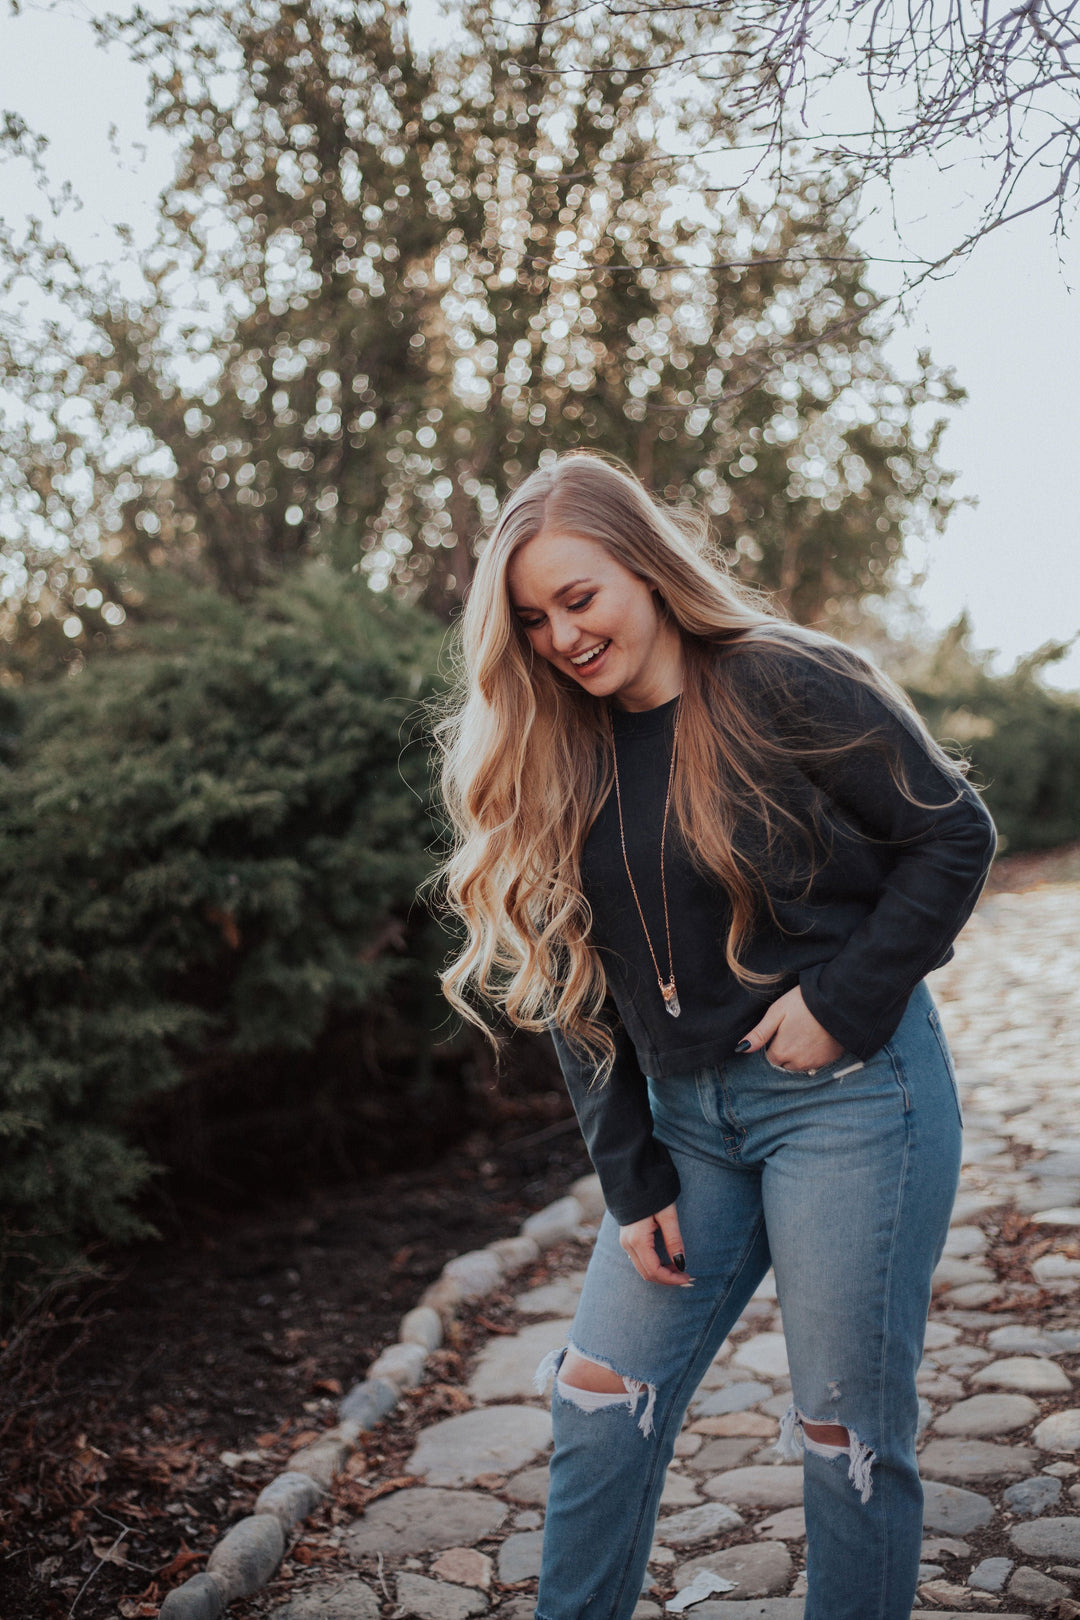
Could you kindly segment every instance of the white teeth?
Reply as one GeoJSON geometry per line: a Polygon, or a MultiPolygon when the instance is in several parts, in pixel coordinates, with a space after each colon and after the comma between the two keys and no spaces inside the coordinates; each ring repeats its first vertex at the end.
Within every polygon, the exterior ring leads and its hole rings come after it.
{"type": "Polygon", "coordinates": [[[591,649],[587,653],[571,659],[571,661],[575,666],[580,667],[592,661],[602,653],[610,645],[610,641],[607,641],[591,649]]]}

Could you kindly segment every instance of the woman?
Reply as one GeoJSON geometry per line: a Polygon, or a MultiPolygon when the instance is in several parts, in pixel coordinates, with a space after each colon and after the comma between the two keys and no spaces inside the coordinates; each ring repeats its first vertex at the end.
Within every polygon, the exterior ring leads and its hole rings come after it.
{"type": "Polygon", "coordinates": [[[480,560],[463,618],[465,693],[445,732],[444,792],[459,839],[446,871],[447,893],[468,937],[443,979],[451,1002],[474,1021],[477,994],[524,1028],[550,1029],[607,1205],[567,1349],[552,1359],[555,1442],[536,1620],[627,1620],[643,1585],[663,1479],[691,1395],[771,1263],[787,1339],[793,1392],[780,1441],[804,1462],[809,1620],[908,1620],[916,1584],[923,1508],[915,1456],[918,1368],[934,1270],[944,1242],[959,1168],[961,1119],[951,1059],[923,975],[947,961],[993,859],[994,829],[983,804],[892,682],[833,639],[781,621],[726,575],[697,536],[618,465],[582,452],[534,472],[509,497],[480,560]]]}

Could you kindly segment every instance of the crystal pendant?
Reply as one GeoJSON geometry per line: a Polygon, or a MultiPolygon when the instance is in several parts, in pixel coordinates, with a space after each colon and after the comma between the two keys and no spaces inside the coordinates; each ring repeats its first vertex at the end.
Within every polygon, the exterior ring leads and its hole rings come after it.
{"type": "Polygon", "coordinates": [[[681,1007],[675,985],[674,978],[667,984],[659,983],[667,1012],[673,1017],[679,1017],[681,1013],[681,1007]]]}

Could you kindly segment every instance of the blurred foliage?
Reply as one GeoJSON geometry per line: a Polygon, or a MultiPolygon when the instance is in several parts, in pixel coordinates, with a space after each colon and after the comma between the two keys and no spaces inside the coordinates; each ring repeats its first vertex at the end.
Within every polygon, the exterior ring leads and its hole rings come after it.
{"type": "Polygon", "coordinates": [[[440,629],[429,617],[395,602],[376,603],[362,583],[317,564],[244,606],[173,583],[134,650],[93,660],[77,675],[25,689],[13,763],[0,772],[0,1200],[0,1281],[64,1263],[75,1244],[128,1237],[144,1229],[131,1204],[160,1160],[192,1177],[217,1176],[219,1198],[268,1174],[279,1188],[328,1163],[357,1171],[443,1145],[461,1127],[461,1052],[452,1053],[454,1074],[436,1073],[448,1025],[435,974],[447,941],[414,895],[430,869],[429,765],[418,706],[433,692],[440,629]]]}
{"type": "MultiPolygon", "coordinates": [[[[151,118],[177,140],[177,175],[163,197],[157,242],[89,270],[42,225],[3,245],[5,321],[0,326],[0,523],[5,635],[15,664],[28,672],[103,644],[140,598],[131,567],[181,570],[240,599],[300,560],[320,555],[447,614],[462,595],[476,543],[510,484],[550,453],[591,444],[623,457],[665,498],[706,509],[744,577],[770,587],[800,621],[826,620],[842,601],[885,589],[908,530],[934,527],[950,504],[933,416],[960,393],[924,356],[910,380],[894,375],[881,350],[887,329],[851,239],[846,177],[793,179],[778,205],[756,215],[750,194],[716,191],[693,161],[669,156],[733,142],[723,83],[647,73],[658,48],[689,57],[710,21],[656,7],[609,24],[526,0],[505,23],[481,0],[458,0],[459,44],[420,57],[411,48],[403,2],[240,0],[217,9],[184,5],[97,21],[102,35],[124,44],[151,72],[151,118]],[[56,314],[38,329],[17,306],[28,280],[56,314]]],[[[23,128],[7,131],[9,153],[34,159],[23,128]]]]}
{"type": "Polygon", "coordinates": [[[928,654],[910,654],[895,671],[936,736],[945,744],[955,744],[973,762],[972,780],[981,788],[998,827],[1001,853],[1050,849],[1080,837],[1080,693],[1054,691],[1040,679],[1042,671],[1068,653],[1072,642],[1050,642],[1018,662],[1010,673],[996,676],[989,667],[990,655],[971,650],[969,620],[963,614],[928,654]]]}

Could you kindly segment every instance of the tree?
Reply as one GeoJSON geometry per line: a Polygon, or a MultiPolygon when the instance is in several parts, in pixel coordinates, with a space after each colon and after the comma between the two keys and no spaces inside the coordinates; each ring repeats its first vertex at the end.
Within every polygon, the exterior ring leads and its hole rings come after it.
{"type": "MultiPolygon", "coordinates": [[[[909,528],[941,522],[949,486],[923,406],[954,401],[958,391],[924,356],[914,379],[894,377],[880,352],[885,330],[851,241],[843,175],[791,182],[773,207],[756,211],[747,198],[702,204],[694,171],[659,163],[658,122],[689,145],[736,137],[721,98],[702,102],[695,86],[658,104],[649,87],[648,62],[688,35],[683,16],[651,12],[609,35],[534,0],[528,26],[502,24],[480,0],[462,0],[460,46],[421,60],[410,45],[403,4],[357,6],[350,0],[240,0],[226,9],[115,19],[107,26],[152,68],[152,118],[177,133],[179,160],[156,247],[141,263],[146,295],[138,303],[54,260],[53,283],[87,339],[73,358],[58,327],[35,358],[21,330],[9,333],[3,357],[7,385],[24,403],[7,430],[7,462],[35,519],[70,537],[69,549],[21,565],[81,647],[139,599],[125,579],[125,562],[189,570],[240,599],[302,558],[319,555],[448,615],[462,596],[476,543],[511,483],[545,456],[579,444],[619,454],[667,498],[705,506],[743,576],[773,588],[801,620],[826,618],[843,599],[883,590],[909,528]]],[[[29,556],[28,523],[9,548],[29,556]]],[[[47,273],[47,248],[27,250],[47,273]]]]}
{"type": "Polygon", "coordinates": [[[650,58],[652,77],[691,70],[720,85],[738,131],[738,147],[748,155],[742,183],[769,174],[782,191],[793,161],[805,167],[842,168],[857,187],[878,179],[891,188],[898,166],[925,156],[944,167],[970,157],[973,145],[989,183],[976,182],[983,196],[977,221],[936,259],[908,259],[907,289],[970,251],[989,232],[1026,214],[1049,210],[1058,236],[1065,236],[1080,189],[1080,5],[1039,0],[991,5],[959,0],[744,0],[627,0],[575,6],[580,15],[607,12],[615,27],[645,17],[680,14],[695,26],[712,23],[707,45],[650,58]],[[854,131],[808,133],[823,103],[819,93],[835,81],[861,104],[854,131]]]}

